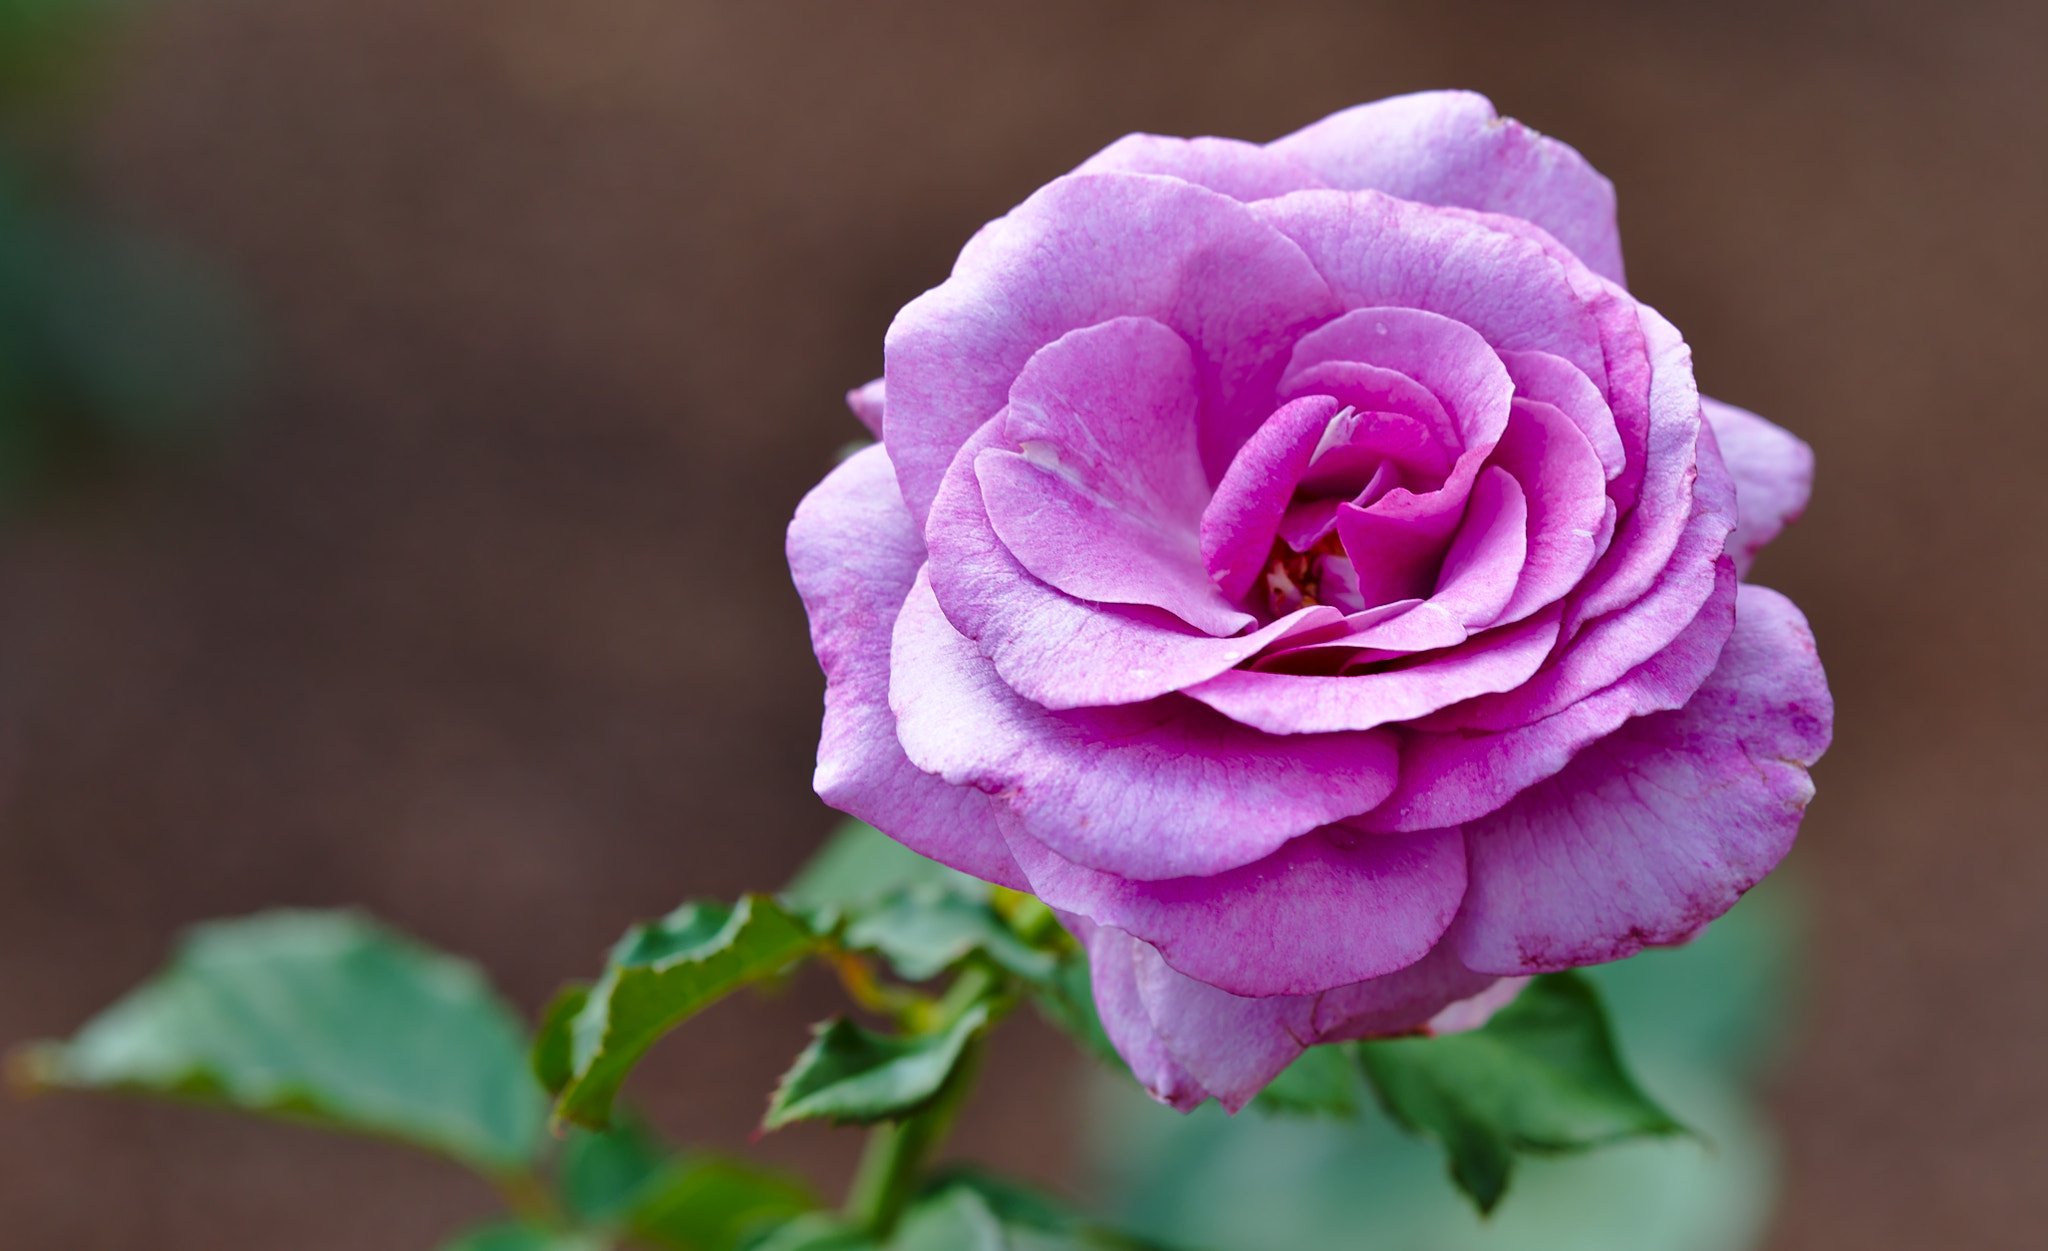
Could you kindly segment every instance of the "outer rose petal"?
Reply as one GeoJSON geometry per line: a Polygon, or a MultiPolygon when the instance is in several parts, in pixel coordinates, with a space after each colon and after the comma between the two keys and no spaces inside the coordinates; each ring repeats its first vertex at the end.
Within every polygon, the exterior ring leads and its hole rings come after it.
{"type": "Polygon", "coordinates": [[[986,797],[916,769],[904,755],[888,705],[890,640],[898,612],[924,559],[923,545],[902,500],[888,459],[879,445],[849,457],[804,498],[790,524],[786,546],[793,577],[810,619],[813,646],[829,682],[814,787],[826,803],[863,819],[917,851],[983,878],[1020,889],[1027,884],[1007,853],[986,797]]]}
{"type": "Polygon", "coordinates": [[[1529,788],[1503,809],[1465,827],[1472,883],[1450,941],[1466,966],[1501,974],[1535,973],[1618,959],[1649,946],[1683,941],[1720,914],[1775,866],[1789,849],[1813,788],[1806,770],[1829,745],[1833,706],[1806,622],[1790,602],[1771,590],[1745,585],[1738,592],[1736,625],[1713,674],[1683,709],[1638,719],[1580,753],[1558,776],[1529,788]]]}
{"type": "Polygon", "coordinates": [[[1328,186],[1302,161],[1267,147],[1229,138],[1201,137],[1191,139],[1135,133],[1120,138],[1076,168],[1073,173],[1128,173],[1172,176],[1246,203],[1299,190],[1328,186]]]}
{"type": "Polygon", "coordinates": [[[1147,175],[1087,174],[1055,179],[1002,219],[986,225],[963,250],[949,279],[905,306],[892,324],[884,344],[889,406],[885,437],[913,514],[922,522],[958,447],[1004,407],[1011,384],[1034,353],[1071,330],[1122,316],[1151,317],[1180,333],[1194,350],[1204,383],[1204,458],[1213,479],[1270,406],[1271,389],[1287,350],[1300,330],[1339,311],[1327,285],[1298,247],[1256,218],[1248,206],[1178,179],[1147,175]]]}
{"type": "Polygon", "coordinates": [[[1703,396],[1701,400],[1704,415],[1714,430],[1725,463],[1735,483],[1737,523],[1728,541],[1728,553],[1734,558],[1738,574],[1745,576],[1756,554],[1804,511],[1811,491],[1814,463],[1812,449],[1792,434],[1749,411],[1703,396]]]}
{"type": "Polygon", "coordinates": [[[1312,995],[1247,998],[1234,996],[1185,976],[1166,964],[1154,948],[1118,930],[1070,913],[1059,913],[1060,920],[1087,946],[1098,1008],[1111,1039],[1153,1097],[1187,1112],[1213,1093],[1229,1112],[1239,1110],[1309,1045],[1417,1031],[1441,1034],[1479,1027],[1519,991],[1524,979],[1500,979],[1466,970],[1442,943],[1416,963],[1386,976],[1312,995]]]}
{"type": "Polygon", "coordinates": [[[1508,214],[1532,221],[1559,239],[1597,273],[1619,284],[1624,282],[1614,186],[1573,149],[1513,121],[1500,119],[1487,98],[1470,92],[1435,91],[1390,98],[1338,112],[1268,145],[1271,150],[1297,158],[1335,187],[1379,190],[1406,199],[1508,214]]]}
{"type": "Polygon", "coordinates": [[[878,378],[847,393],[846,398],[849,408],[876,439],[882,439],[886,396],[884,379],[878,378]]]}
{"type": "Polygon", "coordinates": [[[1174,968],[1212,986],[1246,997],[1313,993],[1385,975],[1413,964],[1433,947],[1459,906],[1464,884],[1463,844],[1456,830],[1368,836],[1340,825],[1292,840],[1264,860],[1216,875],[1140,882],[1085,868],[1059,856],[999,809],[999,822],[1035,893],[1050,906],[1122,929],[1154,945],[1174,968]]]}
{"type": "Polygon", "coordinates": [[[953,783],[985,791],[1031,835],[1075,862],[1129,879],[1164,879],[1214,874],[1267,858],[1292,837],[1374,807],[1392,790],[1396,777],[1394,737],[1387,731],[1280,740],[1247,728],[1174,694],[1142,704],[1051,712],[1020,697],[1003,683],[989,662],[946,621],[924,580],[912,587],[895,627],[890,702],[897,716],[897,734],[911,761],[953,783]]]}

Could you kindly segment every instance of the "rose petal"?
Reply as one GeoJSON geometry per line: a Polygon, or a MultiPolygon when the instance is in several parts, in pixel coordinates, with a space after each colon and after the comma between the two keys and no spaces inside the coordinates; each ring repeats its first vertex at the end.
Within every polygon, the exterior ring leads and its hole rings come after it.
{"type": "Polygon", "coordinates": [[[1420,309],[1401,307],[1360,307],[1315,329],[1296,342],[1280,384],[1283,393],[1296,393],[1297,378],[1318,366],[1335,362],[1357,363],[1386,370],[1417,383],[1443,407],[1451,423],[1448,429],[1434,431],[1445,450],[1453,452],[1495,442],[1505,427],[1514,384],[1501,360],[1481,335],[1462,322],[1420,309]]]}
{"type": "Polygon", "coordinates": [[[1392,791],[1396,777],[1394,737],[1386,732],[1281,739],[1255,732],[1179,695],[1127,706],[1050,712],[1015,695],[974,647],[947,622],[923,580],[911,592],[895,626],[890,700],[902,744],[916,766],[995,796],[1029,834],[1078,864],[1139,880],[1214,874],[1262,859],[1293,837],[1375,806],[1392,791]]]}
{"type": "Polygon", "coordinates": [[[1715,594],[1673,642],[1611,685],[1533,723],[1497,732],[1405,730],[1397,791],[1384,803],[1356,823],[1372,830],[1410,830],[1462,824],[1499,809],[1526,788],[1561,771],[1583,747],[1610,734],[1630,718],[1683,707],[1713,670],[1734,623],[1736,584],[1732,563],[1723,561],[1715,594]]]}
{"type": "Polygon", "coordinates": [[[1022,889],[1024,878],[1011,860],[984,795],[951,785],[912,766],[901,749],[887,699],[890,680],[889,648],[896,617],[924,559],[923,545],[901,498],[889,460],[879,445],[849,457],[803,499],[789,527],[786,550],[795,583],[809,616],[813,646],[828,679],[814,787],[825,803],[863,819],[916,851],[990,881],[1022,889]]]}
{"type": "Polygon", "coordinates": [[[1273,734],[1307,734],[1366,729],[1409,720],[1483,694],[1514,690],[1539,669],[1558,637],[1558,612],[1553,608],[1512,626],[1487,631],[1448,651],[1420,656],[1411,667],[1340,677],[1306,676],[1234,669],[1185,689],[1185,693],[1239,722],[1273,734]]]}
{"type": "Polygon", "coordinates": [[[1276,531],[1325,431],[1340,409],[1337,400],[1319,395],[1295,400],[1273,413],[1237,451],[1205,509],[1199,528],[1203,561],[1223,595],[1233,602],[1242,602],[1266,568],[1276,531]]]}
{"type": "Polygon", "coordinates": [[[1256,201],[1292,191],[1326,186],[1302,161],[1266,147],[1233,139],[1209,137],[1181,138],[1138,133],[1123,136],[1076,168],[1073,173],[1118,173],[1167,175],[1190,182],[1240,201],[1256,201]]]}
{"type": "Polygon", "coordinates": [[[963,446],[934,503],[926,533],[930,551],[929,581],[948,619],[992,660],[1004,681],[1028,700],[1057,709],[1142,702],[1205,679],[1246,660],[1265,647],[1295,633],[1340,621],[1341,614],[1327,606],[1304,607],[1248,635],[1220,639],[1201,633],[1163,611],[1140,606],[1102,605],[1075,600],[1030,575],[997,537],[987,517],[973,463],[982,451],[1002,445],[1004,416],[998,414],[963,446]]]}
{"type": "Polygon", "coordinates": [[[1434,91],[1390,98],[1338,112],[1268,145],[1271,150],[1297,159],[1335,187],[1378,190],[1410,200],[1503,213],[1532,221],[1558,238],[1596,272],[1617,283],[1624,282],[1614,186],[1571,147],[1497,115],[1486,97],[1463,91],[1434,91]]]}
{"type": "Polygon", "coordinates": [[[1456,831],[1364,836],[1342,826],[1296,838],[1265,859],[1225,873],[1160,881],[1133,881],[1082,867],[1061,857],[1006,816],[1000,818],[1005,834],[1036,895],[1055,908],[1088,916],[1098,924],[1114,926],[1155,946],[1172,967],[1208,985],[1242,996],[1307,994],[1377,977],[1415,963],[1436,943],[1463,895],[1463,844],[1456,831]]]}
{"type": "Polygon", "coordinates": [[[1519,398],[1514,401],[1510,422],[1489,463],[1510,474],[1526,494],[1526,556],[1509,600],[1495,618],[1471,618],[1475,625],[1514,621],[1565,596],[1583,578],[1597,556],[1596,543],[1609,502],[1604,493],[1604,473],[1598,457],[1577,426],[1558,409],[1548,404],[1519,398]]]}
{"type": "Polygon", "coordinates": [[[1541,972],[1622,958],[1650,945],[1681,942],[1724,911],[1788,852],[1813,788],[1806,769],[1824,752],[1831,734],[1832,704],[1810,634],[1798,610],[1777,593],[1745,584],[1738,592],[1736,624],[1714,673],[1683,709],[1637,719],[1582,752],[1556,777],[1529,788],[1502,810],[1465,826],[1473,881],[1452,940],[1468,967],[1503,974],[1541,972]]]}
{"type": "Polygon", "coordinates": [[[878,378],[847,393],[846,398],[849,408],[876,439],[882,439],[886,396],[884,379],[878,378]]]}
{"type": "MultiPolygon", "coordinates": [[[[1434,313],[1469,327],[1494,348],[1517,351],[1540,350],[1562,357],[1595,379],[1610,372],[1597,318],[1588,298],[1598,289],[1574,286],[1570,254],[1552,256],[1537,239],[1525,238],[1480,215],[1419,204],[1369,191],[1304,191],[1253,204],[1248,210],[1297,243],[1347,309],[1394,307],[1434,313]]],[[[1599,281],[1581,267],[1589,283],[1599,281]]]]}
{"type": "Polygon", "coordinates": [[[1080,600],[1157,606],[1211,635],[1227,637],[1258,622],[1225,601],[1201,560],[1198,530],[1209,494],[1197,450],[1196,408],[1198,385],[1190,352],[1176,333],[1149,319],[1123,318],[1069,333],[1034,356],[1013,387],[1005,427],[1008,449],[992,448],[976,456],[975,471],[991,525],[1019,562],[1037,578],[1080,600]]]}
{"type": "Polygon", "coordinates": [[[1149,944],[1137,943],[1132,954],[1138,996],[1158,1038],[1178,1064],[1234,1114],[1306,1049],[1316,996],[1286,995],[1255,998],[1237,996],[1177,972],[1149,944]]]}
{"type": "Polygon", "coordinates": [[[1153,1024],[1140,998],[1135,961],[1144,945],[1115,927],[1099,926],[1084,917],[1062,911],[1057,918],[1086,948],[1090,965],[1091,989],[1099,1019],[1112,1044],[1131,1069],[1134,1077],[1157,1100],[1186,1113],[1207,1100],[1211,1094],[1178,1063],[1153,1024]]]}
{"type": "Polygon", "coordinates": [[[884,340],[889,410],[885,436],[913,515],[923,522],[959,445],[1004,406],[1010,386],[1033,353],[1071,330],[1125,315],[1152,317],[1180,333],[1193,349],[1203,381],[1205,466],[1218,478],[1232,453],[1269,410],[1273,381],[1296,334],[1339,311],[1325,283],[1297,247],[1257,219],[1247,205],[1178,179],[1144,175],[1088,174],[1056,179],[970,240],[948,280],[904,307],[884,340]]]}
{"type": "Polygon", "coordinates": [[[1529,553],[1530,508],[1521,485],[1510,473],[1496,465],[1484,469],[1477,479],[1462,524],[1445,557],[1436,589],[1424,606],[1436,608],[1469,629],[1480,628],[1498,618],[1515,593],[1529,553]]]}
{"type": "Polygon", "coordinates": [[[1622,473],[1628,460],[1613,413],[1596,384],[1570,362],[1548,353],[1504,351],[1497,353],[1513,379],[1516,396],[1548,404],[1563,412],[1580,430],[1600,461],[1605,479],[1611,481],[1622,473]]]}
{"type": "Polygon", "coordinates": [[[1703,396],[1701,401],[1704,414],[1714,431],[1721,454],[1735,485],[1737,521],[1726,550],[1734,557],[1738,574],[1745,576],[1757,552],[1804,512],[1811,491],[1814,461],[1811,448],[1792,434],[1749,411],[1703,396]]]}

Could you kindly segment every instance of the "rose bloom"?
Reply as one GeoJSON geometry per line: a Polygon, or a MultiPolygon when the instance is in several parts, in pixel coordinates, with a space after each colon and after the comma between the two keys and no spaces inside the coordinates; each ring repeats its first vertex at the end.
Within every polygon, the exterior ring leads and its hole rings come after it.
{"type": "Polygon", "coordinates": [[[1700,398],[1680,333],[1625,289],[1612,185],[1571,148],[1497,116],[1484,97],[1446,91],[1349,108],[1270,144],[1128,135],[978,231],[946,280],[902,309],[885,338],[885,376],[849,397],[880,443],[848,458],[803,501],[789,530],[788,554],[828,683],[817,792],[929,857],[1047,901],[1089,949],[1097,1007],[1116,1046],[1155,1097],[1186,1109],[1211,1096],[1235,1110],[1313,1042],[1476,1026],[1527,977],[1687,940],[1772,869],[1791,845],[1831,730],[1832,703],[1805,619],[1782,595],[1738,581],[1753,554],[1805,506],[1812,470],[1807,446],[1749,412],[1700,398]]]}

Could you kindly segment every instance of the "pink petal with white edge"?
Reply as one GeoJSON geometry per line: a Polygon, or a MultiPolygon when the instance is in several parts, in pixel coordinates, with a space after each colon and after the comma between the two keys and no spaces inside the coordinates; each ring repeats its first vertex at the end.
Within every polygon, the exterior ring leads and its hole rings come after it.
{"type": "Polygon", "coordinates": [[[882,439],[886,398],[885,380],[877,378],[847,393],[846,400],[850,409],[876,439],[882,439]]]}
{"type": "Polygon", "coordinates": [[[913,763],[954,783],[987,792],[1028,834],[1079,865],[1138,880],[1210,875],[1262,860],[1298,835],[1372,808],[1392,791],[1396,777],[1394,737],[1389,731],[1281,739],[1258,733],[1179,695],[1129,706],[1050,712],[1014,694],[979,652],[945,620],[926,582],[912,588],[895,627],[890,702],[897,718],[897,735],[913,763]]]}
{"type": "Polygon", "coordinates": [[[888,704],[890,643],[896,617],[924,559],[923,545],[898,492],[891,465],[879,445],[850,456],[805,497],[790,524],[786,547],[793,578],[809,616],[813,646],[828,679],[814,787],[825,803],[863,819],[920,853],[990,881],[1017,888],[1026,886],[997,830],[987,797],[914,768],[902,751],[888,704]]]}
{"type": "Polygon", "coordinates": [[[1602,739],[1632,718],[1683,707],[1713,670],[1734,625],[1736,583],[1732,563],[1723,560],[1715,593],[1687,628],[1664,649],[1623,676],[1619,681],[1535,723],[1491,733],[1405,729],[1399,782],[1393,796],[1355,823],[1372,830],[1415,830],[1462,824],[1498,810],[1529,786],[1557,774],[1584,746],[1602,739]]]}
{"type": "Polygon", "coordinates": [[[1194,351],[1203,384],[1205,423],[1203,452],[1212,480],[1270,407],[1273,381],[1295,336],[1340,311],[1326,284],[1299,249],[1233,199],[1177,179],[1153,175],[1089,174],[1058,178],[969,240],[948,279],[899,311],[884,342],[889,405],[885,435],[912,513],[922,523],[959,446],[1005,405],[1010,386],[1033,354],[1069,331],[1122,316],[1152,317],[1183,335],[1194,351]]]}
{"type": "Polygon", "coordinates": [[[1515,625],[1490,630],[1446,651],[1418,656],[1410,667],[1337,678],[1234,669],[1185,689],[1185,693],[1237,721],[1275,735],[1309,734],[1368,729],[1413,719],[1475,697],[1515,689],[1536,673],[1558,638],[1558,612],[1554,607],[1515,625]]]}
{"type": "Polygon", "coordinates": [[[1065,859],[1025,832],[1014,818],[998,814],[1005,836],[1037,895],[1049,905],[1123,930],[1155,946],[1170,965],[1197,980],[1241,996],[1309,994],[1383,975],[1415,963],[1434,945],[1456,912],[1464,891],[1464,846],[1456,830],[1369,836],[1339,825],[1294,839],[1263,861],[1211,876],[1139,882],[1085,868],[1065,859]]]}
{"type": "Polygon", "coordinates": [[[1404,199],[1508,214],[1532,221],[1558,238],[1595,271],[1618,284],[1624,282],[1614,186],[1571,147],[1498,115],[1486,97],[1464,91],[1434,91],[1389,98],[1338,112],[1268,145],[1271,150],[1297,159],[1335,187],[1378,190],[1404,199]]]}
{"type": "Polygon", "coordinates": [[[1230,605],[1208,574],[1200,552],[1199,527],[1210,493],[1197,451],[1199,382],[1190,350],[1178,334],[1150,319],[1122,318],[1069,333],[1034,355],[1012,387],[1004,430],[1007,446],[979,452],[974,467],[990,523],[1009,550],[1035,577],[1076,598],[1105,603],[1147,604],[1172,613],[1205,633],[1224,638],[1258,622],[1230,605]]]}
{"type": "Polygon", "coordinates": [[[1176,177],[1246,203],[1298,190],[1320,188],[1327,185],[1301,161],[1265,147],[1234,139],[1210,137],[1182,138],[1136,133],[1120,138],[1073,170],[1073,174],[1102,173],[1152,174],[1176,177]]]}
{"type": "Polygon", "coordinates": [[[1775,592],[1745,584],[1738,592],[1736,624],[1714,673],[1683,709],[1637,719],[1584,750],[1558,775],[1523,792],[1507,808],[1465,826],[1472,883],[1451,940],[1465,965],[1498,974],[1535,973],[1618,959],[1649,946],[1682,942],[1724,911],[1775,866],[1790,848],[1813,788],[1807,770],[1829,745],[1833,708],[1810,632],[1797,609],[1775,592]]]}
{"type": "Polygon", "coordinates": [[[1032,576],[1000,541],[988,519],[973,464],[983,450],[1002,446],[1004,418],[1000,413],[964,444],[933,505],[926,536],[930,549],[929,581],[946,617],[992,661],[1005,682],[1024,697],[1047,708],[1060,709],[1138,703],[1204,680],[1247,660],[1267,646],[1298,633],[1341,621],[1342,614],[1325,606],[1304,607],[1246,636],[1215,639],[1160,610],[1139,606],[1102,605],[1076,600],[1032,576]]]}
{"type": "Polygon", "coordinates": [[[1702,396],[1703,413],[1714,430],[1721,454],[1735,485],[1737,521],[1726,548],[1735,561],[1738,574],[1746,576],[1757,553],[1804,512],[1812,487],[1814,460],[1812,449],[1791,433],[1746,410],[1702,396]]]}

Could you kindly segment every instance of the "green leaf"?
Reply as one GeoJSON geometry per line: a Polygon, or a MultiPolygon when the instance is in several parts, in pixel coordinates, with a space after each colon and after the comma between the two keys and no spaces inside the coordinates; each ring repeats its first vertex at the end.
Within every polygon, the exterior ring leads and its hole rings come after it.
{"type": "Polygon", "coordinates": [[[893,894],[910,887],[927,886],[978,903],[989,898],[991,888],[984,882],[931,860],[901,845],[874,827],[853,819],[841,824],[780,896],[789,908],[806,917],[819,932],[829,931],[848,915],[872,907],[893,894]]]}
{"type": "Polygon", "coordinates": [[[772,1097],[764,1128],[774,1129],[799,1120],[825,1118],[837,1124],[865,1124],[909,1114],[937,1094],[954,1069],[970,1040],[988,1023],[990,1006],[985,1002],[972,1005],[945,1031],[906,1038],[877,1034],[840,1017],[824,1024],[784,1077],[772,1097]]]}
{"type": "Polygon", "coordinates": [[[943,1172],[905,1215],[889,1251],[950,1251],[954,1248],[990,1248],[1005,1251],[1166,1251],[1157,1244],[1106,1227],[1058,1200],[1006,1178],[964,1167],[943,1172]]]}
{"type": "Polygon", "coordinates": [[[677,1156],[638,1120],[622,1120],[605,1133],[572,1132],[564,1149],[558,1173],[559,1188],[568,1212],[581,1223],[628,1234],[649,1245],[683,1251],[730,1251],[763,1231],[821,1206],[805,1184],[782,1174],[716,1155],[677,1156]]]}
{"type": "Polygon", "coordinates": [[[677,1251],[734,1251],[765,1231],[820,1207],[817,1197],[800,1181],[738,1160],[715,1156],[699,1156],[676,1162],[639,1195],[629,1215],[626,1227],[641,1241],[677,1251]]]}
{"type": "Polygon", "coordinates": [[[921,982],[934,977],[979,949],[1003,968],[1029,981],[1044,981],[1055,973],[1059,956],[1024,943],[986,903],[973,901],[941,885],[925,883],[896,890],[871,910],[863,912],[848,924],[842,941],[854,950],[874,950],[885,956],[898,976],[909,982],[921,982]]]}
{"type": "Polygon", "coordinates": [[[531,1049],[531,1067],[538,1081],[551,1094],[559,1094],[573,1077],[573,1022],[587,1004],[591,988],[588,983],[577,982],[566,985],[554,996],[545,1009],[531,1049]]]}
{"type": "Polygon", "coordinates": [[[571,1073],[555,1105],[557,1117],[601,1129],[607,1124],[618,1087],[649,1046],[686,1019],[735,990],[773,975],[812,950],[817,941],[807,926],[765,896],[749,894],[732,907],[713,902],[689,903],[657,922],[634,927],[611,951],[606,970],[571,1023],[571,1073]]]}
{"type": "Polygon", "coordinates": [[[798,1217],[787,1223],[764,1232],[742,1246],[743,1251],[877,1251],[877,1243],[838,1217],[823,1213],[814,1213],[798,1217]]]}
{"type": "Polygon", "coordinates": [[[1452,1178],[1483,1212],[1491,1211],[1507,1189],[1515,1151],[1574,1152],[1629,1137],[1681,1133],[1684,1128],[1647,1097],[1625,1070],[1595,992],[1584,978],[1564,972],[1538,978],[1481,1030],[1438,1038],[1406,1038],[1360,1043],[1359,1058],[1388,1112],[1407,1129],[1437,1138],[1449,1153],[1452,1178]]]}
{"type": "Polygon", "coordinates": [[[558,1189],[569,1214],[583,1223],[610,1227],[621,1224],[675,1156],[639,1119],[622,1117],[607,1132],[572,1130],[565,1141],[556,1171],[558,1189]]]}
{"type": "Polygon", "coordinates": [[[544,1098],[527,1069],[520,1023],[473,965],[414,943],[355,913],[281,911],[199,926],[186,936],[167,969],[94,1019],[70,1042],[37,1045],[18,1060],[29,1080],[48,1087],[125,1090],[176,1096],[394,1138],[441,1153],[492,1174],[520,1169],[536,1158],[542,1139],[544,1098]]]}
{"type": "Polygon", "coordinates": [[[1313,1115],[1318,1114],[1348,1118],[1356,1116],[1361,1107],[1362,1081],[1349,1043],[1310,1047],[1256,1097],[1254,1106],[1271,1114],[1313,1115]]]}
{"type": "Polygon", "coordinates": [[[442,1245],[440,1251],[607,1251],[608,1244],[600,1235],[584,1232],[564,1232],[528,1224],[507,1222],[473,1229],[442,1245]]]}

